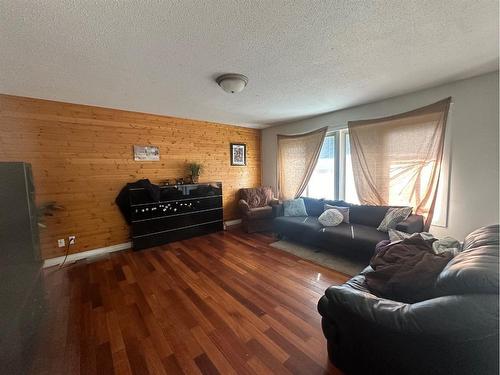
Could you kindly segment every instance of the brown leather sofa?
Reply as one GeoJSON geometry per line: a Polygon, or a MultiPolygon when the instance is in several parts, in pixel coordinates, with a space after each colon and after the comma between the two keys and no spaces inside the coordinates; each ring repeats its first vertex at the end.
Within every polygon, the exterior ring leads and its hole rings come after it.
{"type": "Polygon", "coordinates": [[[245,231],[249,233],[265,231],[272,231],[273,215],[272,206],[278,204],[278,200],[274,198],[272,190],[270,187],[259,187],[257,188],[244,188],[239,190],[239,201],[238,203],[242,218],[242,224],[245,231]]]}

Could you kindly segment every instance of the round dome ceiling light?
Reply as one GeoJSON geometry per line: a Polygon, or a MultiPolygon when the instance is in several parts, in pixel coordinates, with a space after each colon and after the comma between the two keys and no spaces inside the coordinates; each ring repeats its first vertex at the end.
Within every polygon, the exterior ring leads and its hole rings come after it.
{"type": "Polygon", "coordinates": [[[225,91],[228,93],[238,93],[242,91],[246,86],[248,82],[248,78],[241,74],[225,74],[220,76],[216,80],[217,84],[225,91]]]}

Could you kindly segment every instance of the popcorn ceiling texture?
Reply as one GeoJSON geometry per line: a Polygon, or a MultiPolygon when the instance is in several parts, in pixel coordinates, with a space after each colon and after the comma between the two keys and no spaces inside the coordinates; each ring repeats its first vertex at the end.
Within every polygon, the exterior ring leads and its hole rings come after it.
{"type": "Polygon", "coordinates": [[[430,1],[415,0],[359,1],[145,1],[39,1],[5,0],[0,3],[0,93],[18,95],[233,124],[262,127],[366,103],[498,69],[498,2],[494,0],[452,0],[430,1]],[[251,79],[246,90],[237,95],[226,94],[213,82],[216,75],[228,72],[243,73],[251,79]]]}

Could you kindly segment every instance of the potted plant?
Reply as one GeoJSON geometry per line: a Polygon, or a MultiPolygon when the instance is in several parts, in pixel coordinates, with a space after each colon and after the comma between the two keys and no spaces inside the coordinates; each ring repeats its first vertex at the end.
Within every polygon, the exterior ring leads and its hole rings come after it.
{"type": "Polygon", "coordinates": [[[190,174],[192,182],[194,183],[198,183],[199,177],[200,174],[203,168],[203,166],[199,163],[193,162],[191,162],[187,164],[187,169],[190,174]]]}

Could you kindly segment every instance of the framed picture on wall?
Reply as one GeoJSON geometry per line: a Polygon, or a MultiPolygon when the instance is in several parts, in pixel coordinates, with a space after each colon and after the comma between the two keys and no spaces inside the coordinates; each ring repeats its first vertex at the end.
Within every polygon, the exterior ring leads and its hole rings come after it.
{"type": "Polygon", "coordinates": [[[160,160],[160,156],[159,147],[155,146],[144,146],[134,145],[133,150],[134,148],[134,161],[158,161],[160,160]]]}
{"type": "Polygon", "coordinates": [[[230,146],[231,165],[234,166],[246,166],[246,144],[238,143],[231,143],[230,146]]]}

